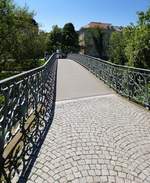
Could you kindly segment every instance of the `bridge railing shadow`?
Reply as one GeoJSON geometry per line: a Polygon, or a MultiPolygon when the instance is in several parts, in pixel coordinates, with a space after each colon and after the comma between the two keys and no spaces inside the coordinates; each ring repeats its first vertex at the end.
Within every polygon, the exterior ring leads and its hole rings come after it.
{"type": "Polygon", "coordinates": [[[4,80],[0,81],[0,182],[26,182],[27,178],[36,158],[42,144],[52,122],[54,114],[56,93],[57,62],[57,54],[53,54],[43,66],[12,77],[4,80]]]}
{"type": "Polygon", "coordinates": [[[83,66],[91,72],[97,77],[101,80],[102,80],[108,85],[121,95],[126,97],[140,104],[149,109],[150,109],[150,70],[142,69],[119,65],[100,59],[86,55],[76,54],[70,54],[69,53],[68,58],[73,60],[77,62],[83,66]]]}

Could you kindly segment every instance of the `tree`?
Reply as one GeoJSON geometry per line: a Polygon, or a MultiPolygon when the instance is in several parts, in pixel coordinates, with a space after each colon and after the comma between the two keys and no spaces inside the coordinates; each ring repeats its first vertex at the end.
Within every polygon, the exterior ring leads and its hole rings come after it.
{"type": "Polygon", "coordinates": [[[35,55],[36,58],[43,58],[45,52],[47,48],[47,45],[48,33],[47,33],[43,31],[39,31],[35,44],[34,48],[35,47],[36,48],[35,55]]]}
{"type": "Polygon", "coordinates": [[[100,58],[103,58],[103,53],[104,49],[103,44],[103,31],[102,33],[101,29],[97,28],[95,29],[91,29],[92,37],[94,44],[95,47],[97,52],[98,53],[100,58]]]}
{"type": "Polygon", "coordinates": [[[59,49],[61,49],[62,39],[62,32],[61,28],[60,28],[56,25],[54,26],[53,26],[52,30],[49,35],[48,37],[47,46],[47,51],[49,51],[51,53],[56,52],[57,49],[61,50],[59,49]]]}
{"type": "Polygon", "coordinates": [[[149,68],[150,68],[150,60],[149,62],[150,54],[150,9],[149,9],[145,12],[139,12],[138,15],[138,19],[139,17],[138,23],[136,26],[132,26],[132,29],[128,29],[127,28],[125,36],[127,35],[131,35],[129,36],[128,36],[128,43],[125,49],[125,52],[129,62],[129,65],[136,67],[149,68]]]}
{"type": "Polygon", "coordinates": [[[44,56],[44,52],[46,48],[46,42],[47,34],[43,33],[39,30],[39,28],[38,24],[34,18],[34,14],[33,12],[29,12],[28,8],[24,7],[24,8],[17,7],[14,5],[12,0],[1,0],[0,3],[0,58],[1,70],[8,70],[13,68],[13,70],[15,65],[16,69],[19,69],[17,68],[24,70],[24,68],[28,68],[29,69],[37,66],[34,60],[43,56],[44,56]]]}
{"type": "Polygon", "coordinates": [[[128,59],[129,63],[130,66],[146,68],[150,68],[150,64],[149,60],[150,56],[150,29],[147,27],[144,26],[140,27],[136,27],[130,38],[126,47],[125,50],[126,55],[128,59]]]}
{"type": "Polygon", "coordinates": [[[59,28],[57,25],[53,26],[52,30],[49,34],[47,42],[47,51],[50,53],[56,52],[57,49],[62,50],[62,52],[66,53],[66,54],[70,52],[78,52],[79,50],[78,35],[74,28],[74,27],[72,23],[67,23],[69,24],[65,24],[63,29],[59,28]]]}
{"type": "Polygon", "coordinates": [[[14,24],[14,14],[13,9],[14,11],[14,6],[11,0],[1,0],[0,3],[0,59],[1,67],[6,62],[10,55],[11,47],[13,42],[14,24]]]}
{"type": "Polygon", "coordinates": [[[125,53],[125,41],[123,35],[123,33],[121,32],[113,32],[111,35],[109,45],[109,57],[112,62],[116,64],[119,64],[124,65],[127,61],[127,59],[125,53]]]}
{"type": "Polygon", "coordinates": [[[138,18],[138,25],[143,26],[143,25],[147,25],[150,26],[150,8],[145,12],[143,11],[137,12],[138,18]]]}
{"type": "Polygon", "coordinates": [[[62,32],[62,51],[65,53],[74,52],[78,52],[79,50],[79,43],[78,36],[77,32],[76,32],[74,27],[72,23],[68,23],[64,25],[62,32]]]}
{"type": "Polygon", "coordinates": [[[129,66],[145,68],[150,68],[150,60],[149,62],[150,54],[150,8],[145,12],[138,12],[138,21],[136,25],[132,24],[131,25],[124,28],[122,32],[116,32],[112,33],[110,40],[110,50],[109,48],[110,56],[110,60],[115,63],[120,64],[128,64],[129,66]]]}
{"type": "Polygon", "coordinates": [[[26,8],[16,8],[15,11],[15,24],[14,22],[15,28],[15,32],[13,42],[13,48],[12,52],[13,58],[14,58],[18,61],[16,62],[22,62],[20,61],[25,60],[31,58],[35,58],[36,53],[36,48],[35,46],[36,40],[38,36],[38,25],[34,19],[34,17],[33,19],[34,13],[32,12],[28,12],[28,9],[26,8]]]}

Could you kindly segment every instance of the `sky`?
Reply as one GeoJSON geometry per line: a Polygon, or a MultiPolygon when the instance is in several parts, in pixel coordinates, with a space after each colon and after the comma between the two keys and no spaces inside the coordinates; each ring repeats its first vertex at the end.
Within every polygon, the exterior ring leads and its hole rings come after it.
{"type": "Polygon", "coordinates": [[[78,30],[83,26],[87,24],[92,21],[97,22],[111,23],[112,25],[119,26],[125,26],[130,24],[131,23],[136,23],[137,19],[136,11],[142,11],[148,10],[146,9],[150,7],[150,0],[14,0],[14,2],[18,5],[22,7],[26,5],[28,6],[29,10],[33,10],[36,14],[35,16],[35,20],[40,24],[42,30],[44,30],[48,32],[51,30],[53,25],[57,25],[61,27],[63,27],[65,23],[72,22],[77,30],[78,30]]]}

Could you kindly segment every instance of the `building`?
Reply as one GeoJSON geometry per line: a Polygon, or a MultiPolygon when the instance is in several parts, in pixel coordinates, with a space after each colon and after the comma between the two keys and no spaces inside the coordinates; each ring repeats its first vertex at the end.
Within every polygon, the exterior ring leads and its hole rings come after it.
{"type": "MultiPolygon", "coordinates": [[[[96,48],[92,37],[91,30],[94,31],[92,30],[100,29],[103,33],[103,46],[106,48],[108,45],[108,41],[109,37],[113,31],[121,31],[122,27],[116,26],[112,26],[112,24],[108,23],[94,22],[90,22],[90,23],[82,27],[81,28],[78,32],[79,34],[79,38],[80,52],[81,54],[85,54],[90,55],[95,57],[99,57],[99,54],[96,48]]],[[[107,54],[108,55],[104,50],[102,58],[107,58],[107,54]]]]}
{"type": "Polygon", "coordinates": [[[108,23],[94,22],[90,22],[90,23],[84,26],[83,28],[86,28],[84,29],[89,28],[99,28],[103,30],[106,30],[111,29],[112,25],[108,23]]]}

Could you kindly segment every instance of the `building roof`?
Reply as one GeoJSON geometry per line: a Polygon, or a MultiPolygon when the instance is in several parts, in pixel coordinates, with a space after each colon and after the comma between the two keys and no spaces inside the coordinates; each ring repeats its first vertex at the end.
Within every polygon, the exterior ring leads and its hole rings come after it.
{"type": "Polygon", "coordinates": [[[78,32],[79,34],[84,33],[86,29],[90,28],[94,29],[92,28],[98,28],[105,31],[110,30],[119,32],[123,30],[123,27],[121,26],[113,26],[112,24],[108,23],[94,22],[90,22],[90,23],[80,28],[80,30],[78,32]]]}
{"type": "Polygon", "coordinates": [[[83,28],[98,28],[106,30],[110,28],[112,25],[109,23],[93,22],[90,22],[90,23],[84,26],[83,28]]]}

